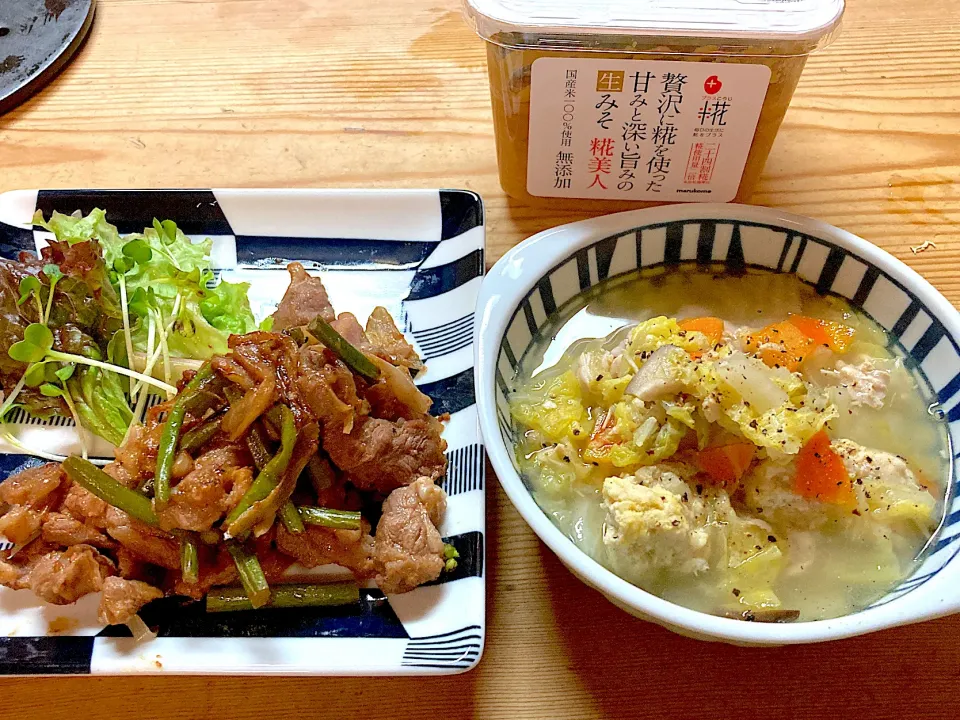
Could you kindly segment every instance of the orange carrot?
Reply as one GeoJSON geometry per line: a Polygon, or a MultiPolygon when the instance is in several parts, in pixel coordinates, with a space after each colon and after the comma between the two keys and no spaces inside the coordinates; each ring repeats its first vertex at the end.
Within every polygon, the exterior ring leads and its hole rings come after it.
{"type": "Polygon", "coordinates": [[[769,367],[783,367],[791,371],[796,371],[817,344],[789,321],[783,321],[766,327],[745,337],[746,351],[755,354],[769,367]]]}
{"type": "Polygon", "coordinates": [[[615,431],[616,420],[612,407],[602,416],[598,418],[582,456],[589,462],[609,462],[609,455],[611,447],[617,443],[617,439],[614,435],[615,431]]]}
{"type": "Polygon", "coordinates": [[[699,332],[707,336],[713,345],[723,341],[724,324],[721,319],[714,317],[700,317],[698,318],[692,318],[680,321],[679,325],[682,330],[699,332]]]}
{"type": "Polygon", "coordinates": [[[847,351],[855,335],[855,329],[837,322],[796,315],[789,316],[789,322],[795,326],[805,335],[818,345],[827,347],[837,353],[842,353],[847,351]]]}
{"type": "MultiPolygon", "coordinates": [[[[723,341],[724,324],[721,319],[714,317],[700,317],[683,320],[678,323],[681,329],[685,331],[693,331],[703,333],[710,341],[711,345],[716,345],[723,341]]],[[[696,360],[703,356],[703,351],[693,350],[689,350],[688,353],[692,359],[696,360]]]]}
{"type": "Polygon", "coordinates": [[[706,448],[695,455],[695,464],[714,484],[730,489],[737,484],[749,467],[755,456],[756,452],[755,446],[749,443],[737,443],[728,445],[706,448]]]}
{"type": "Polygon", "coordinates": [[[830,438],[825,430],[821,430],[814,435],[801,449],[797,457],[794,487],[797,493],[804,497],[829,503],[851,507],[856,505],[856,497],[854,493],[851,479],[839,454],[832,449],[830,438]]]}

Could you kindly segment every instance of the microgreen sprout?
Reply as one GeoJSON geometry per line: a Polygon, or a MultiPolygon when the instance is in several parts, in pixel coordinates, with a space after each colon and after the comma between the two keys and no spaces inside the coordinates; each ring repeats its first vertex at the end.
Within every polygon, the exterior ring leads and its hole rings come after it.
{"type": "MultiPolygon", "coordinates": [[[[63,399],[76,425],[77,431],[81,446],[81,454],[84,459],[88,459],[88,454],[85,433],[80,421],[78,413],[67,386],[67,381],[73,376],[76,366],[71,363],[63,366],[53,372],[55,382],[46,382],[38,386],[40,393],[46,397],[58,397],[63,399]]],[[[52,366],[45,363],[46,368],[52,366]]]]}
{"type": "MultiPolygon", "coordinates": [[[[133,347],[128,308],[129,310],[125,279],[126,273],[133,269],[139,263],[148,262],[152,256],[152,251],[149,245],[142,239],[136,239],[128,242],[123,245],[120,257],[113,262],[113,269],[117,273],[120,293],[124,337],[128,368],[133,369],[133,347]]],[[[135,387],[132,377],[130,383],[130,391],[131,397],[135,397],[135,387]]]]}
{"type": "MultiPolygon", "coordinates": [[[[63,276],[63,274],[60,269],[56,264],[46,264],[43,268],[43,272],[50,284],[48,297],[45,311],[42,316],[42,322],[45,324],[49,322],[49,317],[51,312],[56,285],[63,276]]],[[[39,288],[36,293],[39,297],[39,288]]]]}
{"type": "Polygon", "coordinates": [[[40,294],[41,283],[38,277],[31,275],[27,275],[19,282],[19,298],[17,302],[18,306],[22,305],[32,296],[37,307],[38,315],[38,319],[42,320],[43,316],[43,309],[40,294]]]}
{"type": "Polygon", "coordinates": [[[24,330],[24,340],[16,343],[7,351],[12,359],[26,363],[37,363],[47,360],[86,365],[117,373],[140,381],[172,394],[176,393],[175,387],[159,380],[126,368],[70,353],[53,350],[53,334],[47,326],[40,323],[33,323],[24,330]]]}

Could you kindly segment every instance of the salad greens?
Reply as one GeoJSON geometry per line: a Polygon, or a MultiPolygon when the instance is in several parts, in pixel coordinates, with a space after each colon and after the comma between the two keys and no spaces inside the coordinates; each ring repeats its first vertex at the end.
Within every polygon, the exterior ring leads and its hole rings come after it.
{"type": "MultiPolygon", "coordinates": [[[[171,220],[156,221],[142,232],[122,237],[101,209],[95,209],[86,216],[55,213],[46,221],[38,211],[33,223],[53,233],[39,260],[24,252],[18,261],[0,260],[0,379],[5,393],[0,410],[0,434],[9,442],[40,456],[49,455],[22,447],[3,425],[4,418],[15,406],[43,419],[55,413],[71,417],[84,429],[119,446],[141,416],[145,406],[148,386],[172,396],[183,369],[228,350],[228,335],[248,333],[258,328],[247,299],[248,283],[217,282],[211,266],[212,239],[194,243],[171,220]]],[[[81,430],[81,444],[86,457],[87,446],[81,430]]]]}

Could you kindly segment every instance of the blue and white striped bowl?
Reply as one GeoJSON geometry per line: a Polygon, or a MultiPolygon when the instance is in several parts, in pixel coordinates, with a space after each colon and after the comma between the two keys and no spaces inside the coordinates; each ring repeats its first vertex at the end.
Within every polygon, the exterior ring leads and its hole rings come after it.
{"type": "Polygon", "coordinates": [[[514,435],[507,404],[507,386],[537,331],[559,309],[604,280],[643,268],[695,264],[736,269],[751,267],[793,274],[822,292],[841,296],[885,327],[916,371],[921,389],[947,414],[951,447],[960,445],[960,314],[937,290],[905,264],[865,240],[825,223],[773,209],[733,205],[677,205],[610,215],[544,231],[513,248],[492,269],[483,282],[478,306],[477,393],[482,429],[489,456],[507,494],[531,527],[578,577],[630,613],[689,636],[745,644],[767,645],[825,641],[960,612],[960,500],[956,493],[953,461],[944,520],[913,574],[887,596],[865,610],[836,619],[792,624],[750,623],[707,615],[660,599],[619,578],[577,548],[538,507],[517,470],[513,449],[514,435]]]}

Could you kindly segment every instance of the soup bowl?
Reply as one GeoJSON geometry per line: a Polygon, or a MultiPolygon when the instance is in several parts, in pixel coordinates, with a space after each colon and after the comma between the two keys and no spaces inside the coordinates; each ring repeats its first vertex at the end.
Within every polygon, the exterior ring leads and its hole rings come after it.
{"type": "Polygon", "coordinates": [[[508,403],[509,384],[540,328],[584,294],[601,294],[608,280],[658,266],[663,273],[677,271],[688,264],[736,272],[751,268],[791,274],[823,294],[839,296],[886,328],[896,349],[913,370],[919,388],[935,411],[944,413],[948,425],[949,447],[957,448],[960,440],[960,314],[933,286],[895,257],[853,234],[818,221],[773,209],[749,206],[705,204],[661,207],[617,214],[562,226],[537,234],[507,252],[484,279],[478,304],[476,384],[481,426],[491,462],[507,495],[531,528],[576,576],[627,612],[688,636],[745,645],[778,645],[833,640],[947,615],[960,610],[960,500],[957,496],[952,450],[941,524],[913,566],[913,571],[885,596],[860,611],[832,619],[780,624],[750,622],[711,615],[666,601],[622,579],[579,549],[540,509],[518,469],[514,449],[519,430],[512,423],[508,403]]]}

